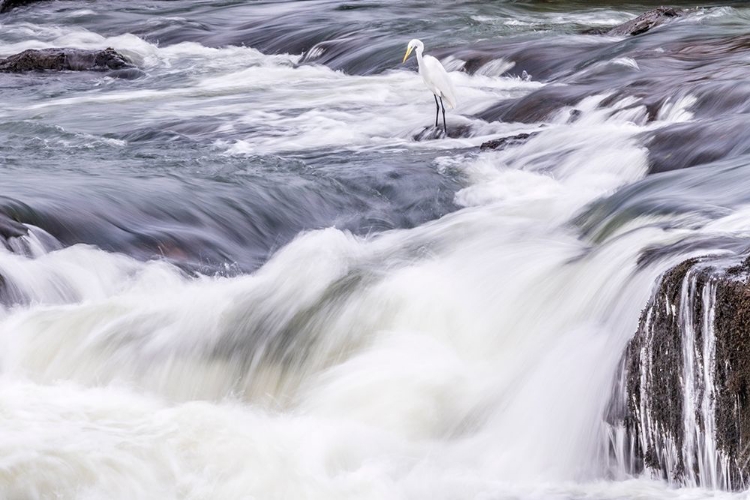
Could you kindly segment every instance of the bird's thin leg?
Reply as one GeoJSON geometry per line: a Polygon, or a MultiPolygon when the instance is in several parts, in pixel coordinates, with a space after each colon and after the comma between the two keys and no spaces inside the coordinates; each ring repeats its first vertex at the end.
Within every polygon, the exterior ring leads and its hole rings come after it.
{"type": "Polygon", "coordinates": [[[440,97],[440,103],[442,106],[442,113],[444,126],[444,130],[446,137],[447,135],[447,128],[445,114],[445,109],[444,104],[442,100],[442,97],[440,97]]]}
{"type": "Polygon", "coordinates": [[[438,121],[440,110],[440,106],[438,102],[438,98],[437,96],[433,94],[436,104],[437,109],[436,110],[436,118],[435,127],[437,128],[439,125],[439,121],[438,121]]]}

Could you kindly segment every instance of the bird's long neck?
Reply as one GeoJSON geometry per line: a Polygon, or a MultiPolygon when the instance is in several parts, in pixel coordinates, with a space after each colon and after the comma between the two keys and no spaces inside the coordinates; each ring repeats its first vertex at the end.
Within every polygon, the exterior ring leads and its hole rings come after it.
{"type": "Polygon", "coordinates": [[[418,46],[415,50],[418,63],[418,64],[420,68],[422,67],[423,59],[423,47],[418,46]]]}

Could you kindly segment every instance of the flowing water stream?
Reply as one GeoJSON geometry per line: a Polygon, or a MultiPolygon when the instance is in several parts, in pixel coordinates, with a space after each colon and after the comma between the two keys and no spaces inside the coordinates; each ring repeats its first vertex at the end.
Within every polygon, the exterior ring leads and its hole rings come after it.
{"type": "Polygon", "coordinates": [[[622,2],[359,1],[327,0],[278,2],[73,0],[34,4],[0,15],[0,56],[43,47],[116,48],[140,67],[126,78],[100,73],[0,74],[0,212],[27,225],[31,233],[0,249],[0,490],[6,499],[50,499],[431,498],[519,499],[714,498],[742,496],[692,484],[674,485],[644,474],[635,478],[612,456],[605,416],[620,359],[661,272],[690,256],[743,253],[750,242],[750,9],[741,2],[706,5],[677,21],[632,39],[581,33],[616,26],[654,5],[622,2]],[[400,64],[407,42],[417,36],[450,69],[460,106],[447,114],[450,138],[438,138],[431,129],[435,103],[410,62],[400,64]],[[532,132],[531,139],[499,151],[479,151],[486,139],[532,132]]]}

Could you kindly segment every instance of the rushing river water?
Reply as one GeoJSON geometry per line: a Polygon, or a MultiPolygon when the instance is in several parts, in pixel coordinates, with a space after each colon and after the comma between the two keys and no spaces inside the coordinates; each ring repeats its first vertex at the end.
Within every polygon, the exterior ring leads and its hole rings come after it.
{"type": "Polygon", "coordinates": [[[41,47],[116,48],[141,68],[123,78],[100,73],[0,74],[0,212],[28,226],[32,232],[0,251],[0,496],[4,499],[507,499],[705,498],[737,495],[629,475],[614,451],[605,416],[619,360],[660,273],[689,256],[745,252],[750,242],[750,10],[740,2],[709,5],[637,38],[581,34],[621,24],[654,5],[616,2],[457,2],[320,0],[287,2],[104,0],[41,2],[0,15],[0,57],[41,47]],[[400,64],[407,42],[416,36],[450,70],[460,105],[447,115],[450,138],[433,134],[434,102],[411,62],[400,64]],[[486,139],[535,132],[528,141],[497,151],[478,151],[486,139]]]}

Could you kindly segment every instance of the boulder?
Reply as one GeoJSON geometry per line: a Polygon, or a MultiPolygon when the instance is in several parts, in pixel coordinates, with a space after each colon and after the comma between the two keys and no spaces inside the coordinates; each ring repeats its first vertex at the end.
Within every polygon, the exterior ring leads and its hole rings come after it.
{"type": "Polygon", "coordinates": [[[501,150],[511,146],[521,144],[525,142],[536,135],[538,133],[523,133],[513,136],[504,137],[487,141],[481,144],[480,149],[485,150],[489,149],[496,150],[501,150]]]}
{"type": "Polygon", "coordinates": [[[31,49],[0,60],[0,72],[22,72],[47,70],[56,71],[94,71],[121,70],[135,67],[130,61],[112,48],[101,50],[89,50],[70,48],[51,48],[38,50],[31,49]]]}
{"type": "Polygon", "coordinates": [[[613,454],[622,458],[632,474],[646,470],[675,484],[735,490],[745,487],[750,470],[750,258],[740,262],[728,258],[706,257],[686,260],[664,274],[642,314],[637,333],[627,346],[609,415],[610,423],[624,434],[619,450],[613,454]]]}
{"type": "Polygon", "coordinates": [[[612,36],[632,36],[642,34],[656,27],[683,15],[685,11],[681,9],[677,9],[669,7],[659,7],[648,11],[634,19],[617,26],[603,33],[612,36]]]}

